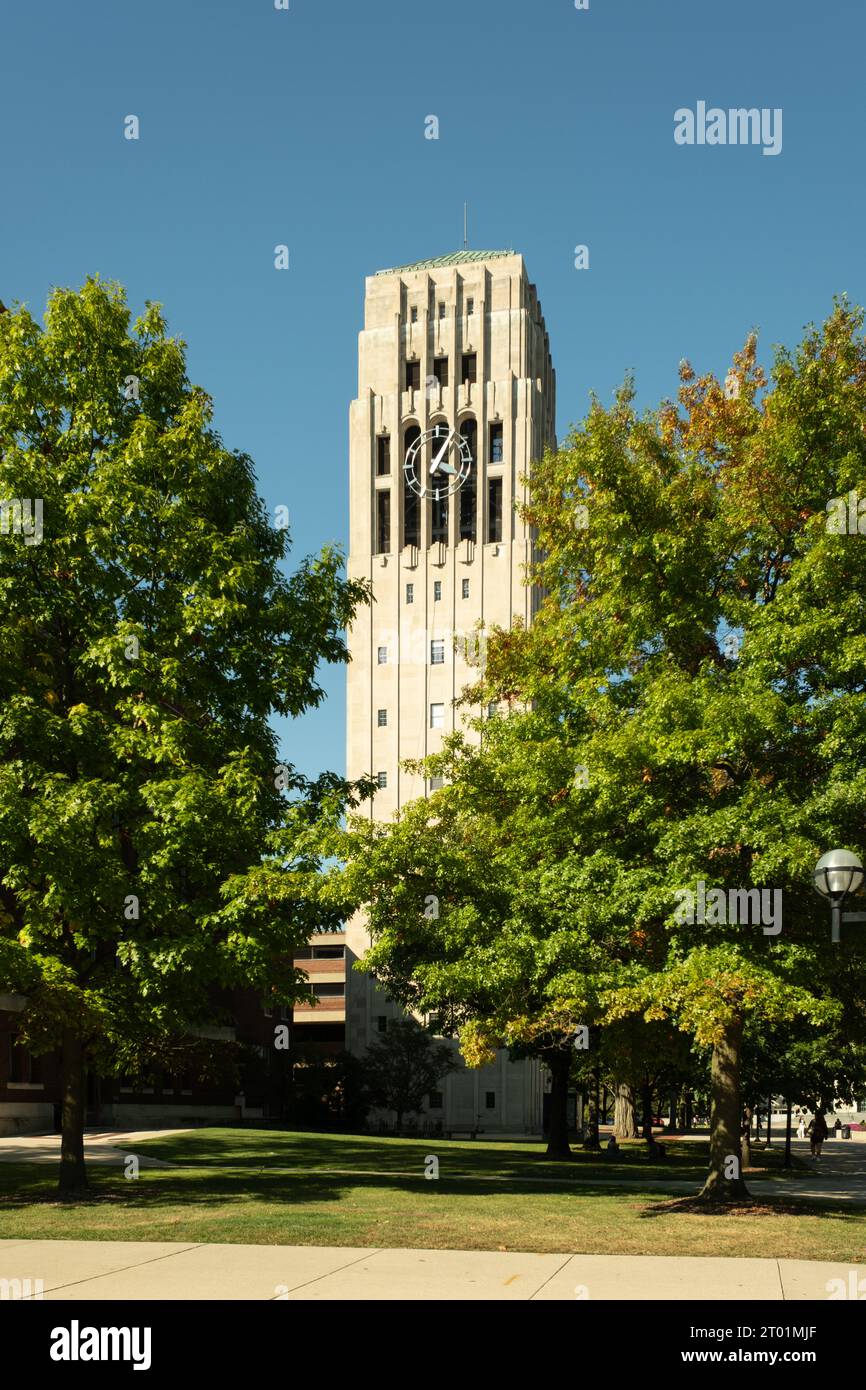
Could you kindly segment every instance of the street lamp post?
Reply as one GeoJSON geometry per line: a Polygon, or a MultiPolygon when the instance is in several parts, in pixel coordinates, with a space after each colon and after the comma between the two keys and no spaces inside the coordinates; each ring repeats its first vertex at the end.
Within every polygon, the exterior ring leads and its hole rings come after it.
{"type": "Polygon", "coordinates": [[[863,864],[859,856],[848,850],[836,849],[826,853],[819,858],[813,874],[813,883],[818,893],[830,902],[831,908],[831,942],[840,943],[842,923],[866,922],[866,912],[843,912],[844,907],[849,897],[860,889],[866,876],[863,864]]]}

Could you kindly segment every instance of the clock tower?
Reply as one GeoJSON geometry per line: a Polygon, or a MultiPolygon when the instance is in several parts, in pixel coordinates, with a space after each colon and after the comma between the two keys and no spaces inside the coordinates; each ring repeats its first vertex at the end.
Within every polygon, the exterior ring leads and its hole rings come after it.
{"type": "MultiPolygon", "coordinates": [[[[374,601],[359,612],[350,630],[347,705],[347,776],[372,775],[379,787],[366,809],[376,820],[388,818],[410,799],[428,794],[434,786],[401,765],[439,750],[443,735],[461,725],[461,714],[454,704],[483,654],[483,629],[532,621],[532,592],[523,581],[533,542],[514,506],[527,495],[523,479],[547,446],[555,446],[555,382],[544,319],[521,255],[508,251],[464,251],[376,273],[366,281],[364,327],[359,338],[359,391],[350,408],[350,576],[369,579],[374,601]]],[[[425,1119],[453,1127],[520,1133],[541,1128],[542,1080],[537,1063],[509,1063],[505,1052],[491,1066],[447,1076],[425,1119]]],[[[347,968],[347,1048],[359,1054],[398,1012],[369,978],[347,968]]],[[[370,940],[360,913],[347,928],[347,961],[364,954],[370,940]]]]}

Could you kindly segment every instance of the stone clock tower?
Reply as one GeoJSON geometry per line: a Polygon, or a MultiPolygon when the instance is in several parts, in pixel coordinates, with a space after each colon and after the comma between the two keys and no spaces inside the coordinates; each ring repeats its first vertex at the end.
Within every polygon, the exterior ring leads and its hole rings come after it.
{"type": "MultiPolygon", "coordinates": [[[[471,660],[479,655],[478,627],[531,621],[532,594],[522,581],[532,548],[529,533],[513,508],[526,495],[522,477],[555,437],[555,382],[544,319],[520,254],[501,251],[465,251],[380,272],[366,281],[364,328],[359,337],[359,389],[350,409],[350,575],[371,581],[374,603],[361,610],[349,634],[347,776],[371,773],[380,785],[368,812],[385,820],[407,802],[433,788],[401,765],[439,750],[443,735],[460,724],[453,702],[473,676],[471,660]]],[[[457,1071],[446,1079],[425,1120],[506,1133],[541,1129],[541,1069],[534,1063],[510,1064],[504,1052],[489,1068],[457,1071]]],[[[399,1012],[367,977],[347,969],[346,1046],[359,1055],[399,1012]]],[[[364,954],[369,938],[360,915],[347,926],[347,961],[364,954]]]]}

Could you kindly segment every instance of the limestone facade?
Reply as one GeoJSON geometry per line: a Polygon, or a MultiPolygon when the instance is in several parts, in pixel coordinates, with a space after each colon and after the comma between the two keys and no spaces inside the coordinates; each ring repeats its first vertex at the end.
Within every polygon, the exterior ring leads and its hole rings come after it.
{"type": "MultiPolygon", "coordinates": [[[[375,274],[366,280],[364,327],[359,336],[359,388],[350,408],[350,575],[370,580],[374,602],[360,612],[350,631],[347,712],[347,772],[350,779],[369,772],[382,781],[368,814],[383,820],[432,788],[401,765],[439,750],[444,734],[460,725],[461,713],[454,704],[483,654],[483,629],[532,620],[532,592],[523,581],[533,542],[514,505],[524,498],[532,462],[555,443],[555,380],[543,315],[521,255],[505,251],[461,253],[375,274]],[[473,457],[468,480],[447,502],[415,497],[404,478],[404,457],[416,438],[438,425],[461,435],[473,457]]],[[[492,1067],[456,1073],[445,1081],[441,1110],[430,1113],[446,1127],[481,1127],[488,1131],[535,1132],[541,1127],[542,1079],[537,1064],[509,1064],[504,1053],[492,1067]]],[[[347,1046],[359,1054],[397,1011],[367,978],[347,968],[347,1046]]],[[[369,941],[362,916],[347,924],[347,960],[363,955],[369,941]]],[[[434,493],[430,470],[436,445],[427,445],[418,467],[434,493]]]]}

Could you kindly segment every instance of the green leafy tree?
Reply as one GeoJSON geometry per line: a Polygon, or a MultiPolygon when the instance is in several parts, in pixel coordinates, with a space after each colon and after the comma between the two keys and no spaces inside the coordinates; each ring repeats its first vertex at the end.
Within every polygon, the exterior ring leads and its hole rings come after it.
{"type": "Polygon", "coordinates": [[[397,1131],[402,1128],[404,1116],[408,1113],[419,1113],[428,1094],[437,1088],[440,1081],[458,1066],[453,1050],[445,1043],[436,1042],[429,1032],[413,1018],[392,1020],[386,1033],[371,1043],[363,1059],[364,1073],[373,1104],[395,1111],[397,1131]]]}
{"type": "Polygon", "coordinates": [[[617,861],[606,847],[598,847],[583,790],[575,784],[575,755],[547,714],[515,711],[511,717],[486,720],[476,726],[477,739],[454,734],[426,768],[446,778],[442,789],[405,807],[396,822],[382,825],[355,817],[345,832],[336,831],[326,848],[347,866],[332,873],[325,886],[325,900],[346,912],[364,906],[373,944],[359,968],[371,971],[388,994],[413,1012],[437,1014],[445,1030],[459,1037],[461,1053],[471,1066],[491,1061],[497,1047],[508,1047],[515,1056],[537,1058],[549,1069],[551,1080],[548,1156],[568,1158],[567,1101],[571,1072],[576,1063],[597,1064],[582,1048],[589,1039],[596,1055],[603,993],[613,985],[635,948],[629,920],[640,898],[634,883],[615,920],[609,914],[604,891],[618,892],[612,881],[617,861]]]}
{"type": "Polygon", "coordinates": [[[298,884],[316,868],[308,837],[320,805],[341,794],[336,777],[310,784],[279,761],[271,715],[295,716],[321,700],[317,665],[346,659],[343,630],[365,590],[341,578],[341,556],[330,549],[284,576],[289,533],[270,524],[248,456],[226,449],[213,428],[211,400],[187,380],[183,342],[169,337],[160,308],[151,304],[133,326],[121,288],[90,279],[80,291],[53,291],[42,329],[24,307],[0,315],[0,499],[41,500],[43,535],[0,529],[0,982],[27,995],[23,1037],[36,1049],[61,1048],[63,1089],[60,1188],[65,1195],[84,1188],[83,1131],[85,1069],[133,1068],[222,1018],[230,990],[250,986],[285,1004],[305,990],[290,955],[325,918],[304,899],[298,884]],[[281,858],[262,872],[261,855],[278,844],[281,858]]]}
{"type": "Polygon", "coordinates": [[[618,1019],[602,1030],[600,1041],[600,1066],[615,1097],[614,1132],[617,1138],[632,1138],[636,1136],[635,1100],[640,1099],[643,1121],[642,1136],[651,1146],[654,1142],[651,1121],[653,1095],[670,1090],[692,1074],[693,1062],[687,1038],[668,1021],[648,1023],[639,1015],[632,1014],[618,1019]]]}
{"type": "MultiPolygon", "coordinates": [[[[647,946],[643,961],[637,952],[604,1002],[609,1018],[639,1010],[648,1021],[670,1018],[711,1053],[711,1160],[705,1195],[733,1199],[747,1194],[739,1169],[743,1035],[748,1022],[772,1028],[799,1018],[817,1030],[833,1027],[841,1005],[815,987],[827,950],[824,917],[808,885],[818,852],[836,844],[862,847],[866,836],[866,545],[858,529],[857,498],[866,494],[866,367],[861,314],[842,301],[821,329],[810,329],[795,352],[778,349],[769,379],[758,366],[754,338],[734,360],[732,390],[682,364],[679,398],[641,416],[628,382],[609,410],[596,403],[562,449],[535,466],[526,518],[537,530],[540,561],[532,576],[546,591],[533,628],[495,636],[489,645],[485,693],[530,701],[558,724],[588,772],[586,793],[598,843],[610,846],[611,876],[596,885],[613,932],[630,903],[629,927],[647,946]],[[730,893],[756,887],[783,894],[783,929],[746,919],[741,911],[684,911],[686,889],[697,899],[701,883],[727,905],[730,893]],[[843,501],[848,529],[838,529],[843,501]]],[[[862,965],[862,942],[845,943],[862,965]]]]}

